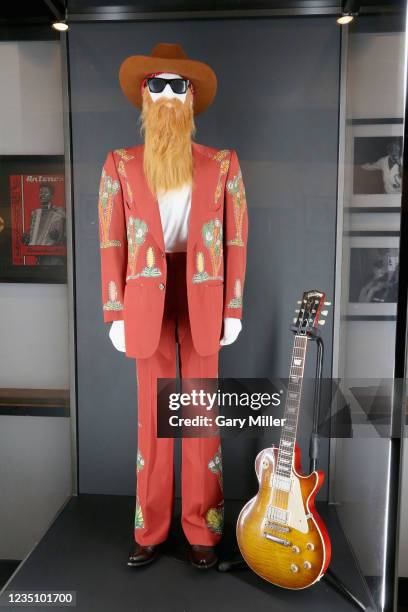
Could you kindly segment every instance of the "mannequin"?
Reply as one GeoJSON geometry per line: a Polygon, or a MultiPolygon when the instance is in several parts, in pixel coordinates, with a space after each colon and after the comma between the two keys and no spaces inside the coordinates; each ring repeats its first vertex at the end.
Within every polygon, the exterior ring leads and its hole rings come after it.
{"type": "MultiPolygon", "coordinates": [[[[223,321],[223,335],[220,341],[220,346],[226,346],[234,343],[242,329],[242,325],[241,320],[236,318],[226,317],[223,321]]],[[[125,338],[124,321],[114,321],[109,332],[109,336],[113,345],[118,351],[125,352],[126,350],[125,338]]],[[[181,94],[174,93],[169,84],[167,84],[164,90],[159,93],[149,93],[154,102],[155,101],[163,97],[171,99],[174,98],[178,99],[183,103],[185,103],[187,93],[181,94]]],[[[170,73],[160,73],[158,76],[169,79],[176,78],[182,78],[181,75],[170,73]]],[[[175,190],[175,197],[181,190],[175,190]]]]}
{"type": "MultiPolygon", "coordinates": [[[[215,73],[208,65],[188,58],[179,45],[161,43],[154,48],[150,56],[130,56],[121,64],[119,79],[124,94],[141,112],[144,144],[110,151],[103,166],[99,195],[100,242],[103,318],[110,325],[109,336],[115,348],[136,360],[138,424],[137,480],[134,537],[127,564],[132,567],[144,566],[156,560],[171,524],[174,480],[173,471],[173,439],[157,437],[157,379],[176,377],[177,361],[181,378],[188,387],[188,379],[218,378],[218,354],[221,347],[234,343],[241,330],[248,224],[245,192],[237,155],[234,150],[218,150],[192,141],[195,130],[194,116],[209,107],[215,96],[217,84],[215,73]]],[[[215,548],[222,534],[223,514],[222,456],[219,435],[182,439],[182,527],[190,547],[190,561],[195,568],[208,569],[217,563],[215,548]]]]}

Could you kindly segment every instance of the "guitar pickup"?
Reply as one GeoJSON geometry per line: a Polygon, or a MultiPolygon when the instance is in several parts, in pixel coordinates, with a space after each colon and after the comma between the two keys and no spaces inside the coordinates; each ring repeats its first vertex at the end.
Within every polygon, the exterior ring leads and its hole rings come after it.
{"type": "Polygon", "coordinates": [[[292,483],[291,478],[275,474],[274,473],[271,480],[271,484],[273,488],[284,492],[290,492],[292,483]]]}
{"type": "Polygon", "coordinates": [[[284,525],[288,525],[289,521],[290,512],[284,509],[272,506],[268,508],[268,512],[267,517],[269,521],[283,524],[284,525]]]}

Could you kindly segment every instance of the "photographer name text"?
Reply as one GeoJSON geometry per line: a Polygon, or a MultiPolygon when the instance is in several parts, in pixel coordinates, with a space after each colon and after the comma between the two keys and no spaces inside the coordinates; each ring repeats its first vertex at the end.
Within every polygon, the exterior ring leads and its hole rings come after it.
{"type": "Polygon", "coordinates": [[[169,424],[171,427],[206,428],[215,426],[220,427],[227,427],[243,429],[245,427],[259,427],[263,428],[268,427],[283,427],[286,421],[285,418],[278,418],[268,415],[263,415],[243,417],[237,417],[233,418],[220,415],[213,417],[200,415],[190,418],[177,415],[172,415],[169,419],[169,424]]]}

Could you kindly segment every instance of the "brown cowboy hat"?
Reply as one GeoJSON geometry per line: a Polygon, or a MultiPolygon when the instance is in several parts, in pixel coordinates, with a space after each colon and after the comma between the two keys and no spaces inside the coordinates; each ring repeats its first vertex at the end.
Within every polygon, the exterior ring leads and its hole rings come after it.
{"type": "Polygon", "coordinates": [[[199,114],[208,108],[215,97],[217,86],[217,79],[213,70],[205,63],[189,59],[180,45],[175,44],[159,43],[153,49],[150,56],[135,55],[127,57],[121,65],[119,72],[119,80],[123,92],[133,105],[142,108],[142,98],[141,83],[147,75],[162,72],[178,74],[192,82],[194,89],[194,114],[199,114]]]}

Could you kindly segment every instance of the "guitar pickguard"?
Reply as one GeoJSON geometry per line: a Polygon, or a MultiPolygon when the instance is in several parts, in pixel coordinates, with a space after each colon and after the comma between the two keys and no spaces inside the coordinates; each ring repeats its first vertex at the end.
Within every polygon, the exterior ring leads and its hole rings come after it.
{"type": "Polygon", "coordinates": [[[287,494],[287,506],[282,508],[277,505],[271,505],[268,512],[268,520],[273,523],[280,524],[299,531],[302,533],[308,533],[309,529],[307,520],[311,516],[306,514],[299,480],[296,476],[292,474],[291,478],[276,478],[276,476],[272,476],[271,481],[271,485],[275,493],[275,504],[279,499],[279,492],[286,496],[287,494]]]}
{"type": "Polygon", "coordinates": [[[291,481],[291,489],[289,494],[288,507],[289,516],[288,519],[288,526],[301,532],[302,533],[308,533],[309,529],[308,524],[308,517],[305,511],[299,479],[296,477],[292,476],[291,481]]]}

